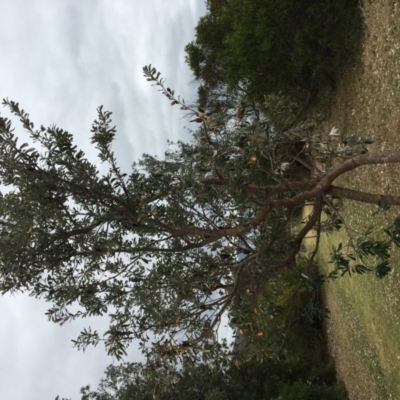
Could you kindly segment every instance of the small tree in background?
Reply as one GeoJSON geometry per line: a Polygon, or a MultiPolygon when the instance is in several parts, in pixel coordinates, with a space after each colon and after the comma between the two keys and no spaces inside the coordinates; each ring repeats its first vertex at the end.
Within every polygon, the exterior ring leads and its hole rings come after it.
{"type": "Polygon", "coordinates": [[[361,29],[361,19],[357,1],[300,0],[295,2],[282,0],[278,3],[268,0],[232,0],[228,1],[210,0],[207,3],[207,13],[199,21],[196,27],[196,39],[186,46],[187,62],[197,79],[208,87],[213,88],[225,83],[232,90],[244,80],[248,83],[248,90],[256,100],[261,101],[267,95],[281,92],[294,98],[299,102],[306,102],[312,93],[328,83],[335,84],[338,66],[345,56],[353,52],[352,46],[357,42],[358,33],[361,29]]]}

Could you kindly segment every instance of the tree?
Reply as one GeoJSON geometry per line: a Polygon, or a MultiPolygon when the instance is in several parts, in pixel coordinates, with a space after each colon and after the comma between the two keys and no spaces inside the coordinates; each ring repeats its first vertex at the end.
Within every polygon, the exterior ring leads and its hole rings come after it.
{"type": "Polygon", "coordinates": [[[159,369],[150,371],[140,364],[132,363],[127,363],[116,366],[111,365],[107,368],[105,376],[101,381],[99,387],[96,391],[91,391],[89,386],[82,388],[82,400],[150,400],[154,399],[167,400],[240,400],[244,398],[251,400],[289,398],[306,400],[318,399],[322,398],[336,400],[348,398],[345,390],[341,385],[336,383],[333,364],[323,365],[315,359],[303,361],[291,365],[285,362],[270,359],[261,364],[252,360],[245,362],[238,367],[232,362],[223,365],[213,365],[202,363],[190,366],[184,366],[181,370],[171,369],[159,369]]]}
{"type": "Polygon", "coordinates": [[[208,13],[200,19],[196,28],[196,39],[186,46],[187,62],[197,79],[211,88],[225,82],[231,90],[245,80],[248,84],[248,88],[254,98],[261,102],[264,95],[282,92],[286,95],[294,96],[296,100],[304,102],[319,86],[334,82],[338,66],[344,54],[349,53],[349,37],[353,37],[353,32],[349,32],[349,26],[357,30],[360,25],[358,4],[354,1],[299,0],[295,2],[282,0],[278,5],[275,1],[263,0],[232,0],[228,1],[210,0],[207,4],[208,13]]]}
{"type": "Polygon", "coordinates": [[[220,399],[227,398],[226,395],[233,391],[229,389],[229,379],[226,375],[224,369],[218,366],[212,366],[205,363],[201,363],[191,366],[185,366],[180,370],[172,368],[155,368],[150,370],[140,363],[125,363],[118,366],[109,366],[106,371],[105,376],[101,381],[97,391],[91,391],[89,386],[82,388],[82,400],[109,400],[113,399],[124,400],[136,399],[141,400],[148,400],[156,398],[166,400],[172,399],[187,400],[220,399]],[[215,397],[216,393],[221,394],[219,397],[215,397]]]}
{"type": "MultiPolygon", "coordinates": [[[[35,297],[42,297],[52,305],[47,314],[50,320],[62,325],[67,321],[92,315],[109,315],[110,325],[103,337],[88,327],[74,342],[78,349],[104,342],[109,353],[120,359],[133,339],[137,339],[150,365],[197,357],[217,344],[215,334],[224,313],[229,311],[234,299],[245,291],[257,291],[257,283],[270,279],[285,268],[294,268],[304,237],[314,228],[319,234],[323,224],[337,227],[341,222],[333,197],[389,206],[400,204],[400,196],[371,194],[333,185],[337,178],[361,166],[400,162],[400,151],[364,154],[364,140],[355,140],[344,148],[333,132],[326,142],[321,142],[312,123],[303,123],[291,129],[266,133],[262,115],[248,115],[240,119],[224,111],[212,114],[189,107],[165,85],[158,72],[150,66],[143,69],[147,79],[155,84],[170,101],[192,115],[200,123],[192,143],[179,143],[166,153],[164,161],[146,154],[128,175],[121,172],[111,148],[117,130],[111,124],[111,113],[100,108],[92,129],[92,140],[101,161],[108,164],[110,170],[102,176],[97,169],[73,143],[71,134],[56,127],[35,129],[27,113],[15,102],[4,99],[3,104],[17,116],[35,144],[32,149],[25,143],[20,145],[8,119],[0,119],[0,182],[10,190],[0,195],[0,246],[0,289],[2,293],[26,292],[35,297]],[[309,201],[313,210],[306,222],[297,232],[291,229],[297,210],[309,201]],[[314,176],[303,173],[291,179],[290,169],[308,171],[311,165],[316,172],[314,176]],[[327,168],[324,172],[314,164],[317,158],[323,159],[327,168]],[[330,219],[322,223],[321,216],[325,207],[329,209],[330,219]],[[339,157],[341,163],[328,164],[339,157]],[[239,259],[237,253],[246,254],[239,259]]],[[[328,277],[318,276],[320,283],[341,273],[375,271],[378,276],[384,276],[389,270],[388,262],[392,243],[399,244],[400,218],[387,231],[389,240],[376,241],[366,236],[353,243],[353,253],[340,246],[334,253],[334,269],[328,277]],[[378,257],[376,266],[370,256],[378,257]]]]}

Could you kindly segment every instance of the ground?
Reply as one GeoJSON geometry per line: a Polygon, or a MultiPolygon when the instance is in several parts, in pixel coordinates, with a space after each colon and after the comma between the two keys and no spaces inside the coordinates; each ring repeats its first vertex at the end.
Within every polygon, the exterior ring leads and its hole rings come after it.
{"type": "MultiPolygon", "coordinates": [[[[331,317],[327,324],[330,350],[336,361],[338,376],[345,384],[352,400],[369,400],[400,399],[400,382],[399,378],[400,360],[400,249],[396,249],[392,261],[393,272],[381,281],[372,275],[347,277],[326,285],[326,300],[331,311],[331,317]]],[[[374,138],[374,144],[369,146],[369,151],[400,150],[400,5],[397,0],[375,0],[370,2],[364,1],[362,6],[366,29],[357,61],[343,66],[341,77],[332,99],[324,129],[328,132],[333,127],[338,128],[343,136],[352,134],[361,135],[371,134],[374,138]]],[[[339,181],[341,185],[377,193],[385,192],[400,195],[400,165],[364,167],[339,181]]],[[[371,214],[377,208],[344,201],[342,212],[351,227],[357,231],[372,226],[376,229],[387,226],[400,212],[399,206],[373,218],[371,214]]],[[[319,260],[323,268],[327,270],[333,267],[328,263],[331,246],[345,240],[346,234],[340,233],[334,236],[322,238],[319,260]]]]}

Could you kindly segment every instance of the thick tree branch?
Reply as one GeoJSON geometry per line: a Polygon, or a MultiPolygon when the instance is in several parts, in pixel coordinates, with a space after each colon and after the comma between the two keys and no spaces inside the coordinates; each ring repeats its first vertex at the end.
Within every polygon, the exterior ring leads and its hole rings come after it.
{"type": "Polygon", "coordinates": [[[254,184],[248,184],[248,191],[250,192],[264,194],[268,196],[275,194],[293,191],[295,192],[300,191],[310,190],[314,188],[318,181],[317,179],[311,179],[306,182],[281,182],[275,185],[267,186],[258,185],[254,184]]]}
{"type": "Polygon", "coordinates": [[[371,153],[360,155],[345,161],[339,166],[334,168],[323,177],[319,181],[312,190],[297,194],[292,199],[284,200],[274,200],[270,202],[271,208],[280,208],[284,207],[288,208],[292,208],[303,203],[308,200],[312,200],[326,194],[330,188],[333,181],[345,173],[353,170],[361,166],[368,165],[386,164],[395,163],[400,163],[400,151],[395,151],[393,152],[371,153]]]}
{"type": "Polygon", "coordinates": [[[206,184],[221,185],[225,183],[225,181],[223,178],[219,177],[204,177],[199,179],[200,183],[206,184]]]}
{"type": "Polygon", "coordinates": [[[223,306],[219,310],[212,323],[210,327],[210,330],[214,328],[220,321],[223,314],[227,308],[230,304],[236,293],[239,287],[240,280],[240,276],[244,268],[252,261],[258,257],[258,253],[249,256],[240,261],[237,268],[234,285],[231,291],[224,302],[223,306]]]}
{"type": "Polygon", "coordinates": [[[319,221],[322,210],[323,202],[322,195],[315,200],[314,205],[313,211],[307,222],[303,227],[298,233],[294,239],[292,249],[289,254],[284,261],[280,264],[278,268],[286,266],[293,264],[298,253],[301,245],[304,239],[308,232],[310,232],[317,223],[319,221]]]}
{"type": "Polygon", "coordinates": [[[190,235],[197,236],[201,236],[207,239],[210,238],[218,239],[219,238],[231,236],[238,236],[243,235],[249,232],[263,222],[271,210],[268,204],[261,208],[261,209],[258,213],[250,222],[248,226],[240,226],[232,228],[227,228],[215,230],[210,229],[198,228],[187,227],[183,228],[173,228],[163,224],[158,225],[164,229],[175,237],[190,236],[190,235]]]}
{"type": "Polygon", "coordinates": [[[185,246],[174,248],[166,248],[158,247],[160,248],[149,246],[134,248],[120,248],[113,250],[113,253],[126,253],[133,254],[141,252],[167,253],[179,253],[187,251],[193,249],[205,247],[206,245],[210,244],[216,240],[215,238],[208,238],[197,243],[191,243],[185,246]]]}
{"type": "Polygon", "coordinates": [[[91,231],[102,224],[104,222],[102,221],[98,221],[88,226],[80,228],[81,229],[76,229],[72,231],[65,232],[65,236],[68,238],[75,236],[76,236],[89,233],[91,231]]]}
{"type": "Polygon", "coordinates": [[[377,205],[380,201],[388,205],[400,205],[400,196],[386,195],[375,194],[354,190],[336,186],[332,185],[328,191],[327,194],[335,197],[344,198],[361,202],[373,204],[377,205]]]}

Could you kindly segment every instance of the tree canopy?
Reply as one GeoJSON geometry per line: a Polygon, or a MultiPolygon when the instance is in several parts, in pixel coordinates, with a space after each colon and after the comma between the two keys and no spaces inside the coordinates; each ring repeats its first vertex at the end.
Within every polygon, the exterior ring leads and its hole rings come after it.
{"type": "MultiPolygon", "coordinates": [[[[285,269],[295,269],[303,240],[309,231],[340,228],[343,223],[333,198],[341,198],[387,206],[400,204],[400,197],[362,192],[334,185],[337,178],[361,166],[400,162],[400,151],[369,153],[364,149],[369,139],[351,137],[345,146],[334,130],[323,138],[315,128],[315,121],[300,123],[290,129],[273,124],[252,103],[242,99],[243,113],[240,117],[233,109],[205,110],[190,107],[168,87],[154,67],[144,67],[144,74],[171,102],[190,114],[198,124],[193,142],[173,145],[162,160],[145,154],[128,175],[121,171],[111,147],[117,131],[111,121],[111,113],[99,107],[97,120],[93,122],[91,139],[100,160],[108,166],[108,172],[101,175],[97,168],[73,142],[73,135],[55,126],[35,128],[27,113],[15,102],[4,99],[3,104],[20,119],[23,127],[35,145],[20,144],[8,118],[0,119],[0,183],[9,189],[0,195],[0,287],[1,293],[27,292],[52,304],[47,313],[50,320],[62,325],[67,321],[94,315],[107,316],[110,321],[109,330],[101,333],[87,328],[74,342],[78,349],[104,342],[109,353],[121,359],[132,340],[137,339],[149,363],[167,362],[200,355],[217,343],[216,333],[223,314],[229,312],[240,297],[265,290],[259,283],[271,280],[285,269]],[[299,212],[307,201],[312,211],[302,225],[299,212]],[[327,219],[321,218],[325,209],[327,219]]],[[[307,268],[301,272],[306,284],[336,278],[338,274],[372,271],[382,278],[388,271],[391,244],[399,244],[400,218],[386,229],[387,240],[373,240],[368,232],[356,241],[333,250],[333,270],[328,276],[314,275],[307,268]]],[[[275,108],[287,107],[288,101],[271,98],[275,108]]],[[[305,264],[312,265],[315,250],[305,264]]]]}
{"type": "Polygon", "coordinates": [[[297,399],[308,400],[317,399],[336,400],[347,399],[346,391],[341,385],[336,383],[334,369],[332,364],[322,365],[315,360],[303,362],[293,365],[270,359],[261,365],[253,360],[245,363],[239,368],[232,363],[225,365],[212,365],[205,363],[189,366],[184,366],[181,370],[171,369],[159,369],[155,371],[148,371],[143,365],[134,363],[127,363],[117,366],[112,365],[107,368],[105,376],[96,391],[91,391],[89,386],[82,388],[82,400],[129,400],[133,399],[142,400],[150,400],[155,398],[165,400],[240,400],[245,398],[249,400],[268,399],[297,399]]]}
{"type": "MultiPolygon", "coordinates": [[[[257,291],[257,282],[263,282],[284,268],[294,268],[304,238],[310,230],[329,224],[321,220],[322,211],[328,208],[331,224],[341,225],[332,197],[344,198],[378,204],[400,204],[400,197],[371,194],[332,185],[338,177],[360,166],[400,162],[400,152],[364,153],[364,141],[357,140],[345,150],[340,142],[335,146],[335,133],[325,146],[318,140],[312,123],[303,123],[290,130],[273,127],[251,106],[245,109],[246,117],[240,120],[228,111],[211,114],[203,110],[191,109],[165,85],[156,70],[150,66],[143,69],[147,79],[154,83],[172,103],[191,113],[200,124],[192,143],[179,143],[168,151],[163,160],[145,154],[128,175],[121,172],[111,147],[116,131],[111,122],[111,113],[100,108],[92,129],[92,142],[101,161],[110,167],[103,176],[75,145],[71,134],[57,127],[35,129],[28,115],[14,102],[6,100],[2,103],[17,115],[36,146],[20,145],[8,119],[2,117],[0,127],[0,182],[9,189],[0,195],[1,218],[0,292],[27,292],[32,296],[45,298],[52,305],[47,314],[51,321],[62,324],[67,321],[92,315],[109,315],[110,326],[104,337],[88,328],[74,343],[79,348],[104,341],[109,353],[121,358],[132,339],[139,339],[142,351],[150,358],[174,359],[188,353],[204,350],[213,343],[223,313],[229,311],[234,299],[246,291],[257,291]],[[313,210],[297,233],[292,228],[293,218],[306,201],[312,203],[313,210]],[[322,171],[314,161],[322,156],[328,167],[331,158],[342,156],[342,161],[322,171]],[[292,171],[304,171],[299,175],[292,175],[292,171]]],[[[399,220],[387,230],[388,241],[371,241],[367,235],[358,242],[353,256],[344,254],[339,247],[334,254],[334,269],[328,278],[335,278],[338,272],[374,270],[379,277],[388,273],[391,242],[398,244],[399,220]],[[369,254],[380,259],[375,267],[365,260],[369,254]]]]}
{"type": "Polygon", "coordinates": [[[97,160],[90,159],[74,143],[72,134],[55,126],[36,128],[28,115],[16,102],[5,99],[2,104],[20,120],[24,133],[16,132],[7,117],[0,118],[0,293],[25,293],[49,302],[48,319],[58,324],[90,316],[103,316],[110,323],[104,333],[88,327],[72,342],[79,349],[103,343],[107,352],[119,361],[128,355],[128,346],[139,343],[145,361],[110,366],[97,391],[82,387],[82,399],[196,399],[203,400],[278,398],[291,399],[346,398],[345,390],[335,382],[334,369],[322,342],[326,341],[321,321],[329,315],[320,290],[324,283],[344,275],[371,273],[380,279],[389,273],[392,248],[400,245],[400,216],[376,236],[372,226],[355,233],[341,214],[343,200],[368,203],[377,206],[377,213],[400,204],[400,196],[356,190],[339,179],[358,168],[400,162],[400,151],[369,153],[370,138],[323,127],[323,117],[309,107],[312,97],[335,85],[341,60],[361,31],[359,7],[356,0],[308,0],[275,2],[262,0],[206,0],[207,12],[197,25],[195,40],[186,46],[186,60],[199,86],[196,104],[187,103],[170,88],[151,65],[144,67],[144,75],[175,108],[180,108],[196,125],[190,142],[171,143],[163,159],[145,153],[128,171],[121,171],[112,147],[118,131],[111,121],[112,113],[100,107],[91,131],[91,142],[97,152],[97,160]],[[343,229],[346,239],[331,249],[330,271],[324,273],[316,263],[321,234],[343,229]],[[217,335],[224,315],[244,345],[229,348],[217,335]],[[306,252],[304,241],[311,234],[316,240],[306,252]]]}
{"type": "Polygon", "coordinates": [[[196,39],[186,46],[187,62],[198,81],[210,90],[225,82],[231,90],[245,82],[248,90],[256,100],[262,100],[265,95],[281,92],[294,97],[299,101],[305,101],[316,88],[327,81],[334,83],[337,73],[337,67],[348,50],[350,36],[354,33],[354,26],[359,18],[359,9],[356,1],[299,0],[295,2],[283,0],[279,2],[260,0],[209,0],[207,4],[207,14],[200,19],[196,28],[196,39]]]}

